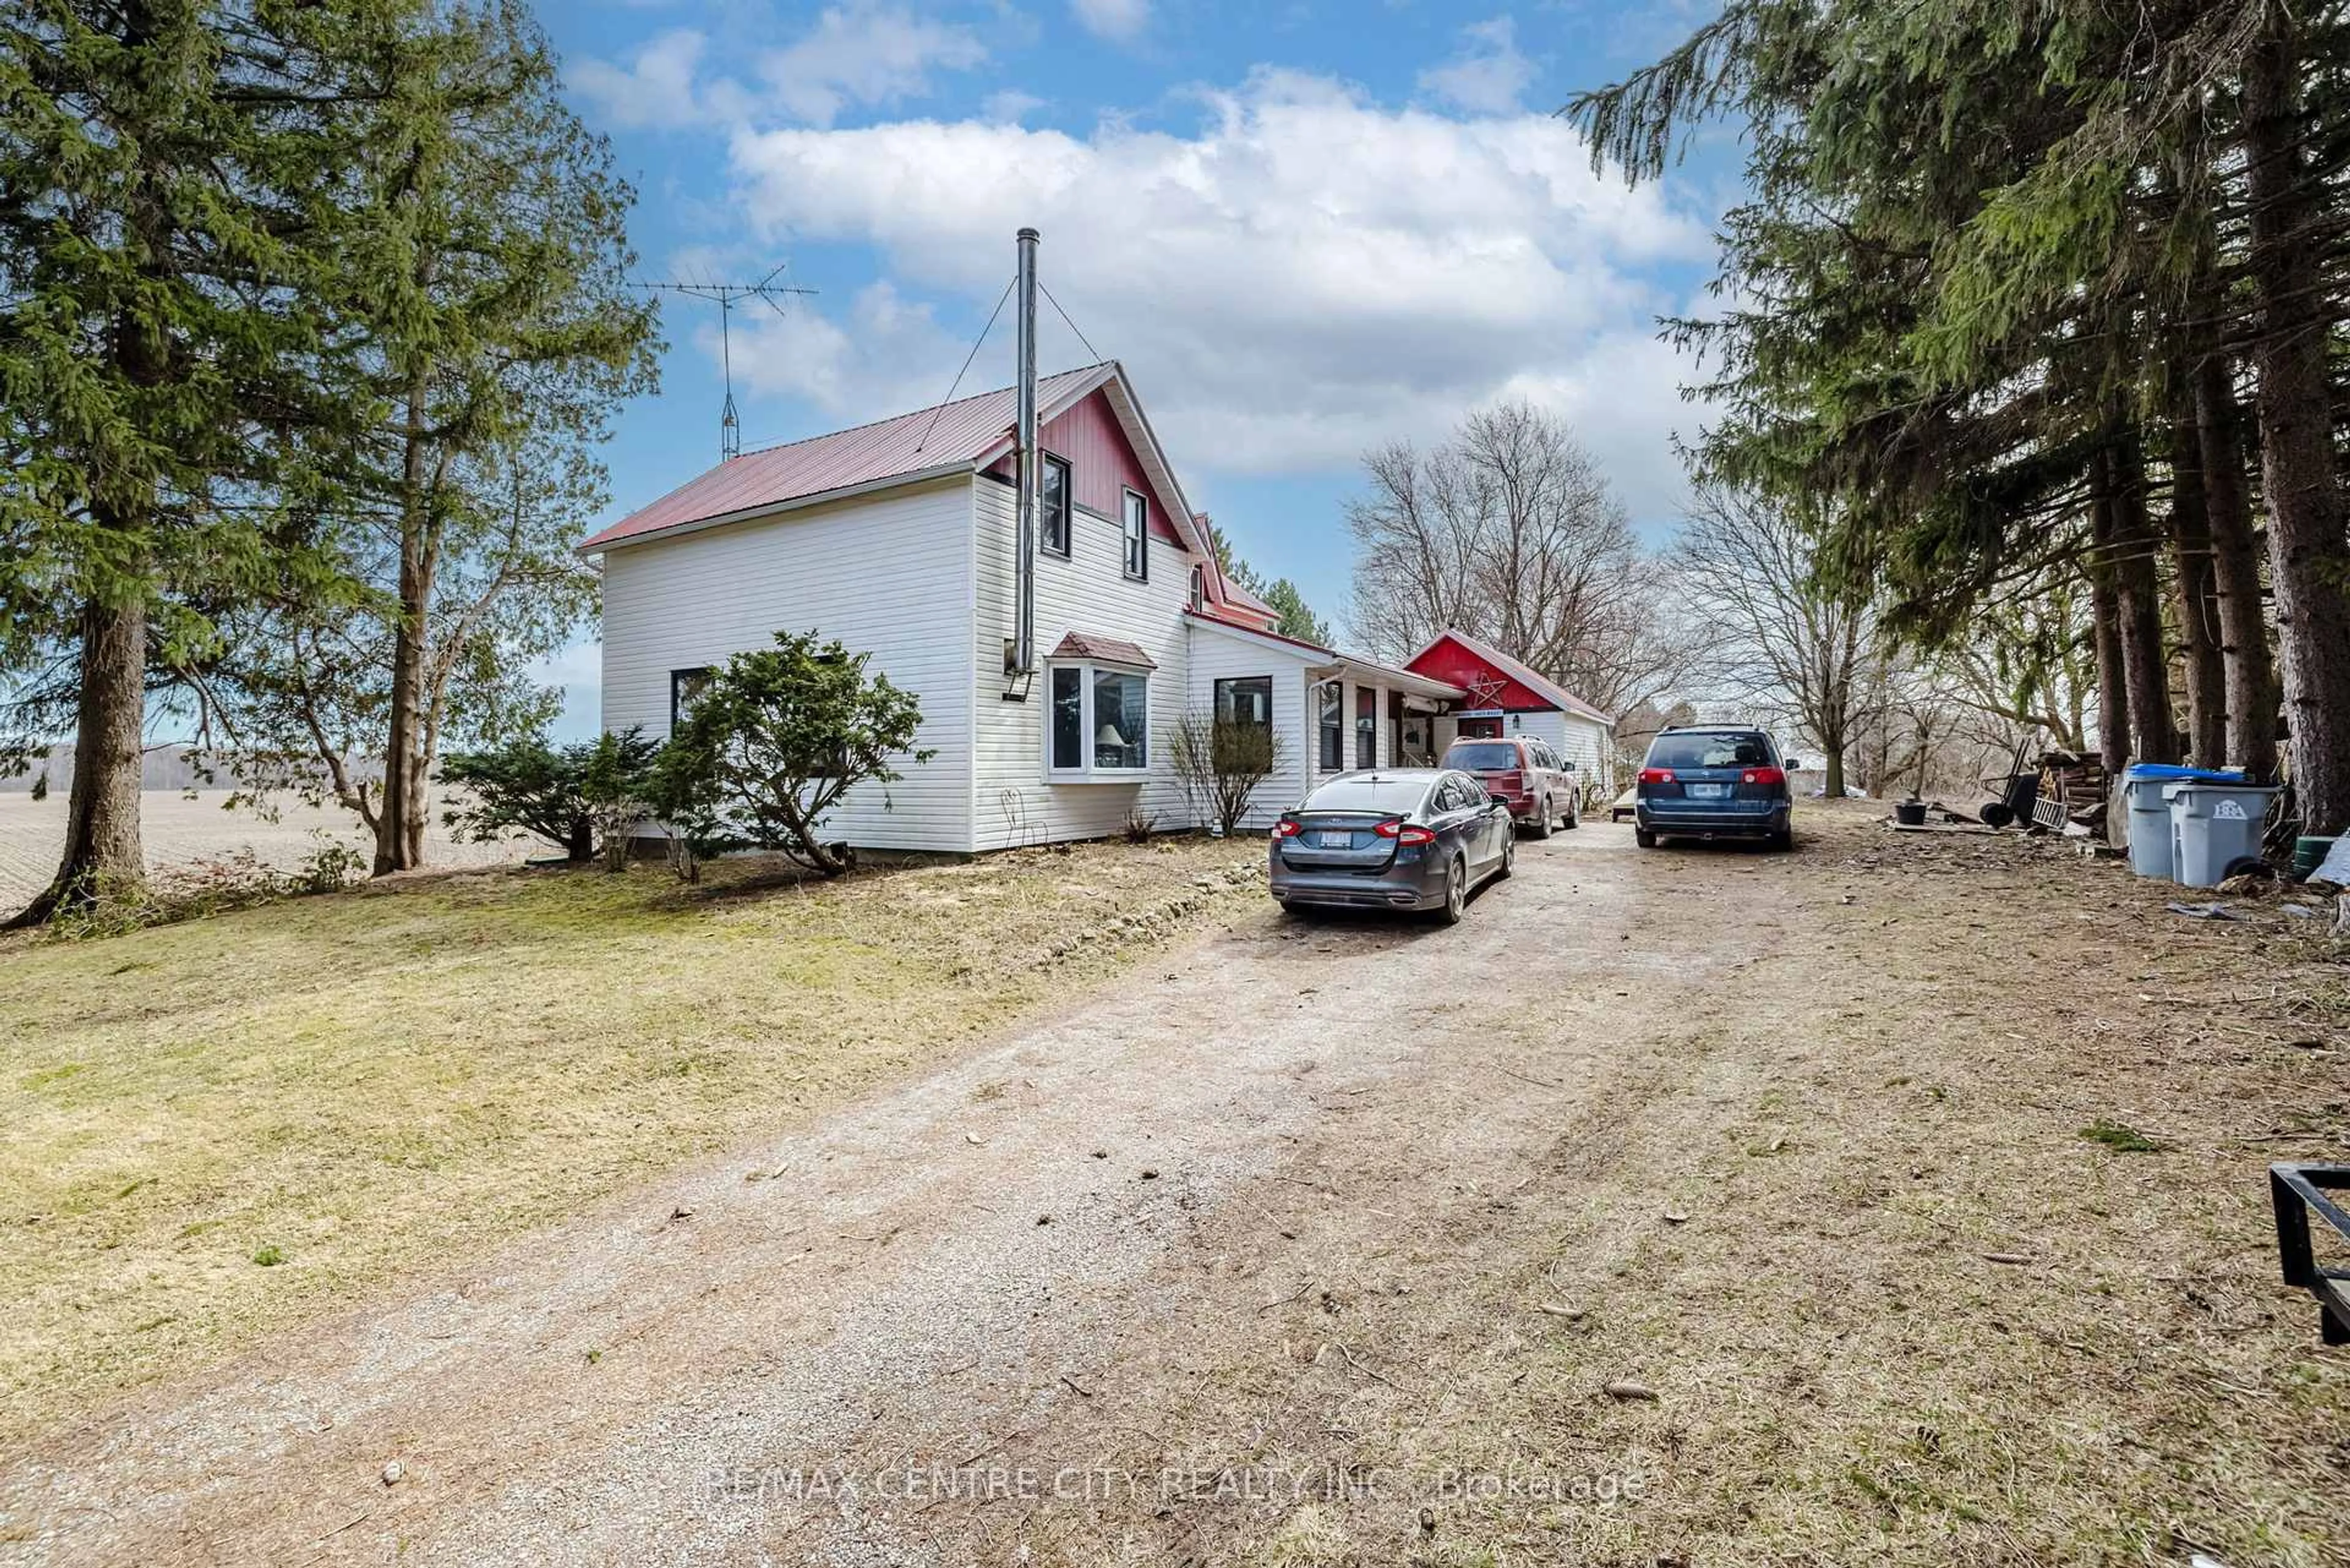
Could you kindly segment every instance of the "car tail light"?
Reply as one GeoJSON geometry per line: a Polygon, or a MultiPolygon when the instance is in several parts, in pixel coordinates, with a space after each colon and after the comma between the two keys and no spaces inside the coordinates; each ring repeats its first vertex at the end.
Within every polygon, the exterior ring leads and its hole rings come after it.
{"type": "Polygon", "coordinates": [[[1276,822],[1272,830],[1272,836],[1278,839],[1294,837],[1303,831],[1303,825],[1292,817],[1284,815],[1276,822]]]}
{"type": "Polygon", "coordinates": [[[1400,828],[1396,835],[1399,844],[1404,846],[1422,846],[1433,843],[1437,836],[1433,830],[1425,826],[1408,826],[1400,828]]]}
{"type": "Polygon", "coordinates": [[[1743,784],[1782,786],[1786,783],[1785,773],[1782,768],[1775,766],[1763,766],[1746,769],[1742,774],[1743,784]]]}
{"type": "Polygon", "coordinates": [[[1403,825],[1400,818],[1392,818],[1377,823],[1372,830],[1378,836],[1392,838],[1398,837],[1402,830],[1403,825]]]}
{"type": "Polygon", "coordinates": [[[1669,768],[1643,768],[1638,774],[1638,782],[1645,784],[1669,784],[1675,782],[1675,775],[1669,768]]]}

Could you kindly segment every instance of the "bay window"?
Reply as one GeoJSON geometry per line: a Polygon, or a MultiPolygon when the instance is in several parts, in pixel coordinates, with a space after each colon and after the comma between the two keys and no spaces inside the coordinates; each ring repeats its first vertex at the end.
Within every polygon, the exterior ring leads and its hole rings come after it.
{"type": "Polygon", "coordinates": [[[1047,774],[1064,780],[1128,780],[1142,775],[1149,766],[1149,677],[1147,671],[1093,662],[1056,662],[1048,669],[1047,774]]]}

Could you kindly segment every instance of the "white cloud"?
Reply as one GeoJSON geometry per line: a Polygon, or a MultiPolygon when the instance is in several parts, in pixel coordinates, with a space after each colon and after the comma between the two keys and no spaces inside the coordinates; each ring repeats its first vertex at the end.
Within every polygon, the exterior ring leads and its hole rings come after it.
{"type": "Polygon", "coordinates": [[[708,44],[703,33],[682,27],[660,34],[635,51],[625,67],[588,57],[568,68],[570,86],[588,100],[600,124],[611,129],[677,129],[736,120],[748,108],[739,87],[723,78],[704,84],[696,78],[708,44]]]}
{"type": "Polygon", "coordinates": [[[1015,89],[1003,89],[989,95],[983,102],[982,112],[990,120],[1017,122],[1035,111],[1046,106],[1046,99],[1015,89]]]}
{"type": "MultiPolygon", "coordinates": [[[[1380,440],[1438,435],[1473,405],[1515,392],[1563,404],[1588,423],[1595,451],[1669,467],[1661,420],[1692,422],[1672,405],[1673,365],[1648,343],[1653,316],[1679,304],[1635,275],[1642,265],[1709,257],[1707,230],[1659,196],[1594,174],[1582,140],[1545,116],[1456,119],[1419,109],[1388,110],[1328,80],[1266,71],[1235,92],[1208,94],[1206,121],[1191,136],[1104,126],[1087,138],[1007,124],[909,122],[838,131],[785,130],[737,137],[733,154],[746,211],[770,233],[876,246],[897,286],[885,303],[859,299],[843,324],[815,317],[797,341],[754,371],[767,390],[802,392],[841,417],[870,417],[931,401],[964,350],[924,315],[915,322],[899,288],[962,297],[984,312],[1011,272],[1014,229],[1033,222],[1045,233],[1044,279],[1097,347],[1133,370],[1161,433],[1187,472],[1266,472],[1342,471],[1380,440]]],[[[966,390],[1006,380],[1008,342],[983,354],[966,390]]],[[[1082,351],[1048,320],[1047,365],[1074,364],[1082,351]]]]}
{"type": "Polygon", "coordinates": [[[1514,20],[1504,15],[1463,29],[1463,50],[1445,64],[1419,73],[1419,88],[1471,113],[1505,114],[1518,111],[1522,96],[1535,78],[1535,64],[1515,48],[1514,20]]]}
{"type": "MultiPolygon", "coordinates": [[[[867,285],[853,296],[841,321],[795,300],[781,317],[769,313],[738,322],[732,353],[737,380],[747,389],[801,397],[844,421],[901,412],[940,401],[970,345],[958,342],[937,323],[930,305],[908,299],[885,279],[867,285]]],[[[983,390],[1004,380],[975,368],[962,392],[983,390]]],[[[715,359],[719,348],[715,327],[696,333],[702,348],[715,359]]],[[[769,432],[748,431],[746,444],[764,444],[769,432]]]]}
{"type": "Polygon", "coordinates": [[[1071,0],[1070,8],[1082,26],[1097,36],[1115,40],[1127,40],[1137,36],[1148,25],[1150,16],[1150,0],[1071,0]]]}
{"type": "Polygon", "coordinates": [[[827,8],[812,31],[785,48],[767,54],[760,63],[760,75],[773,88],[782,107],[795,118],[827,126],[847,107],[881,105],[928,94],[931,70],[969,70],[987,59],[986,47],[971,28],[920,16],[901,6],[879,5],[871,0],[850,0],[850,4],[827,8]]]}
{"type": "Polygon", "coordinates": [[[635,51],[623,66],[588,57],[569,67],[570,83],[590,104],[601,124],[611,129],[678,129],[713,125],[743,126],[781,118],[827,127],[849,108],[883,106],[926,96],[935,71],[972,69],[987,59],[987,48],[972,28],[920,16],[904,7],[868,0],[850,0],[822,11],[808,32],[783,47],[751,54],[743,60],[763,85],[754,90],[731,76],[702,74],[711,41],[700,31],[686,27],[660,34],[635,51]]]}

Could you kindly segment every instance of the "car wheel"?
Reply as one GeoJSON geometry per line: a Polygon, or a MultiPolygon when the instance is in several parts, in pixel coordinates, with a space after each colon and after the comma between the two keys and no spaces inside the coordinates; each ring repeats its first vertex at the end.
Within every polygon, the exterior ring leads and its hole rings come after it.
{"type": "Polygon", "coordinates": [[[1506,836],[1499,867],[1495,873],[1492,879],[1497,881],[1506,879],[1513,874],[1514,865],[1515,837],[1513,834],[1506,836]]]}
{"type": "Polygon", "coordinates": [[[1769,845],[1772,849],[1778,851],[1788,851],[1793,849],[1794,843],[1793,832],[1789,829],[1777,832],[1770,836],[1769,845]]]}
{"type": "Polygon", "coordinates": [[[1572,830],[1579,827],[1579,798],[1571,795],[1567,811],[1564,818],[1562,826],[1565,829],[1572,830]]]}
{"type": "Polygon", "coordinates": [[[1532,836],[1537,839],[1545,839],[1550,836],[1555,816],[1552,802],[1546,797],[1541,803],[1533,825],[1532,836]]]}
{"type": "Polygon", "coordinates": [[[1656,847],[1659,841],[1656,833],[1648,829],[1636,827],[1635,834],[1636,844],[1638,847],[1647,848],[1656,847]]]}
{"type": "Polygon", "coordinates": [[[1468,890],[1468,877],[1465,861],[1456,857],[1448,867],[1443,903],[1438,912],[1439,922],[1447,926],[1457,925],[1464,915],[1468,890]]]}

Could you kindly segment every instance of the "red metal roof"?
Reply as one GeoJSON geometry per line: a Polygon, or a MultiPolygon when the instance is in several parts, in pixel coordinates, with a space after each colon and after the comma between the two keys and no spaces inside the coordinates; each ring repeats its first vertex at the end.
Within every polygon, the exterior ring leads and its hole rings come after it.
{"type": "Polygon", "coordinates": [[[1226,577],[1226,594],[1231,600],[1243,607],[1277,619],[1278,614],[1270,604],[1235,580],[1226,577]]]}
{"type": "MultiPolygon", "coordinates": [[[[1005,388],[855,428],[751,452],[723,463],[591,536],[578,548],[585,552],[693,524],[769,509],[806,498],[870,487],[922,473],[971,467],[1006,440],[1016,417],[1016,389],[1005,388]]],[[[1116,374],[1116,366],[1105,363],[1047,377],[1037,384],[1040,417],[1116,374]]]]}

